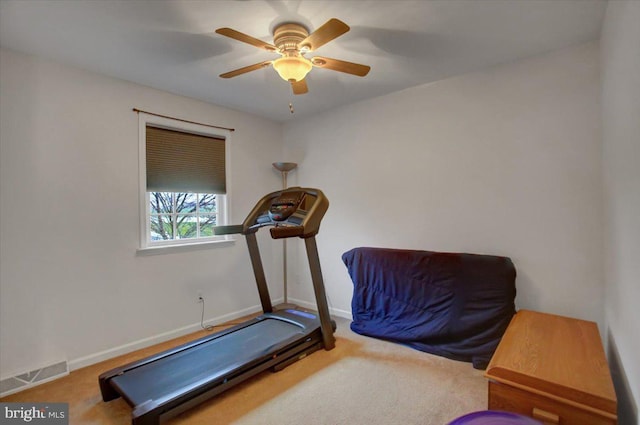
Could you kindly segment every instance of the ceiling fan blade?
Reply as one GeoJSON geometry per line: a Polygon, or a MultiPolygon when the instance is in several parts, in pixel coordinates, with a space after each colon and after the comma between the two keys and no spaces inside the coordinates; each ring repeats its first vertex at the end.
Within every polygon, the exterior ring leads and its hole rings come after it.
{"type": "Polygon", "coordinates": [[[292,88],[293,92],[295,95],[304,94],[308,92],[308,88],[305,79],[304,79],[297,82],[293,81],[291,83],[292,88]]]}
{"type": "Polygon", "coordinates": [[[273,61],[265,61],[251,65],[221,74],[220,73],[220,77],[225,78],[230,78],[246,73],[266,67],[270,65],[273,61]]]}
{"type": "Polygon", "coordinates": [[[370,70],[370,66],[329,58],[321,57],[317,56],[311,59],[312,64],[317,67],[329,69],[346,73],[362,77],[366,76],[370,70]]]}
{"type": "Polygon", "coordinates": [[[332,18],[303,40],[297,45],[301,49],[306,49],[306,51],[313,51],[330,41],[349,31],[350,27],[346,24],[338,19],[332,18]]]}
{"type": "Polygon", "coordinates": [[[215,31],[217,33],[225,36],[254,46],[265,50],[271,52],[277,52],[277,48],[273,45],[265,42],[261,40],[240,32],[230,28],[220,28],[215,31]]]}

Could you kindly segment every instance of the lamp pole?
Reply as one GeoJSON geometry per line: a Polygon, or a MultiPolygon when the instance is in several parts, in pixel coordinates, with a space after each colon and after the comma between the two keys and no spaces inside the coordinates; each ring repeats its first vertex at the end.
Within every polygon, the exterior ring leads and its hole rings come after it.
{"type": "MultiPolygon", "coordinates": [[[[288,302],[288,291],[287,268],[287,240],[285,237],[283,240],[283,278],[284,300],[284,308],[288,308],[291,306],[287,306],[288,302]]],[[[293,170],[297,167],[297,163],[287,162],[276,162],[272,164],[275,169],[281,172],[283,189],[284,191],[287,187],[287,176],[289,172],[293,170]]]]}

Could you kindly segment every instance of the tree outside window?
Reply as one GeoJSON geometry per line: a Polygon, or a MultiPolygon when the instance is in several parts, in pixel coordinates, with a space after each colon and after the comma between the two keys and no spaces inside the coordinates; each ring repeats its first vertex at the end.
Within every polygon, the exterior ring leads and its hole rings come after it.
{"type": "Polygon", "coordinates": [[[213,228],[218,222],[217,200],[214,194],[166,192],[149,192],[150,239],[153,241],[205,238],[214,236],[213,228]]]}

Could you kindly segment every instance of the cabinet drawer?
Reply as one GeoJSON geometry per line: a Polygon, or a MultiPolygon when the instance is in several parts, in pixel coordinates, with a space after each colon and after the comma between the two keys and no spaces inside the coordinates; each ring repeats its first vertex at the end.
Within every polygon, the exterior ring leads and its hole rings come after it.
{"type": "Polygon", "coordinates": [[[547,424],[572,425],[615,425],[617,421],[609,417],[604,412],[600,414],[545,397],[489,380],[489,399],[488,406],[490,410],[504,410],[533,417],[547,424]]]}

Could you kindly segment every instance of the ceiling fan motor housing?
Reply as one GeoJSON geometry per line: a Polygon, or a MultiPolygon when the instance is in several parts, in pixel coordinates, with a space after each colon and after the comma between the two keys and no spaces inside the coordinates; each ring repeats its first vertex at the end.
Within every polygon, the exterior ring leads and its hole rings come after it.
{"type": "Polygon", "coordinates": [[[299,46],[300,42],[307,38],[309,34],[306,28],[299,24],[291,23],[283,24],[275,28],[274,33],[274,43],[278,49],[283,55],[287,55],[290,53],[300,54],[300,50],[305,46],[299,46]]]}

